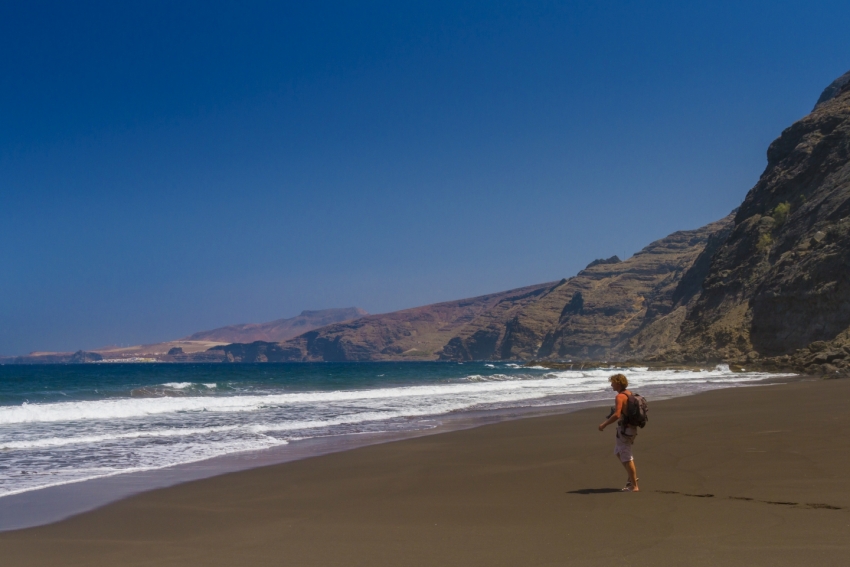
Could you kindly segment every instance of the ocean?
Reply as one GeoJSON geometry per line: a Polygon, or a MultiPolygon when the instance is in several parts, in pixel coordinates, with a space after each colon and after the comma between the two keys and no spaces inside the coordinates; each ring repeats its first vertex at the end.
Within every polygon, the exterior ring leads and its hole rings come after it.
{"type": "MultiPolygon", "coordinates": [[[[0,365],[0,498],[54,486],[135,472],[156,470],[243,452],[274,448],[284,452],[301,440],[365,434],[387,434],[434,429],[448,417],[470,412],[554,406],[611,400],[613,395],[608,384],[609,369],[558,371],[507,363],[384,363],[197,364],[0,365]]],[[[690,394],[711,389],[754,384],[770,376],[758,373],[734,373],[722,366],[710,371],[662,371],[639,368],[624,369],[633,389],[651,400],[690,394]]]]}

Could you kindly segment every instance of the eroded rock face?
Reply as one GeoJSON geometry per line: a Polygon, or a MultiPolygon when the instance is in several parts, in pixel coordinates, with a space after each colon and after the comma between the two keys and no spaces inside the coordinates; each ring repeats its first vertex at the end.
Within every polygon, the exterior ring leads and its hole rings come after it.
{"type": "Polygon", "coordinates": [[[250,343],[237,343],[224,346],[213,347],[207,352],[223,352],[223,362],[282,362],[291,360],[293,356],[297,356],[297,352],[284,346],[280,343],[267,342],[263,341],[257,341],[250,343]]]}
{"type": "Polygon", "coordinates": [[[458,331],[484,313],[500,305],[518,305],[532,300],[553,286],[552,282],[463,300],[442,303],[379,315],[368,315],[352,321],[325,326],[280,343],[265,343],[237,344],[219,347],[228,353],[228,360],[249,362],[272,361],[363,361],[386,360],[436,360],[449,341],[458,331]]]}
{"type": "Polygon", "coordinates": [[[624,262],[616,258],[592,263],[575,277],[563,280],[532,301],[521,305],[501,305],[483,314],[464,328],[443,350],[443,359],[522,359],[539,358],[597,360],[645,356],[669,345],[677,336],[682,317],[661,321],[681,305],[686,305],[693,297],[694,291],[682,292],[674,299],[682,279],[702,253],[712,236],[728,230],[732,216],[697,230],[677,232],[648,246],[624,262]],[[666,328],[666,340],[656,345],[649,335],[660,333],[666,328]]]}
{"type": "Polygon", "coordinates": [[[846,81],[834,92],[826,93],[813,112],[784,131],[768,150],[767,168],[738,211],[731,233],[714,255],[702,286],[703,292],[687,315],[675,347],[669,350],[672,357],[677,352],[686,360],[741,360],[789,355],[817,341],[834,341],[850,327],[850,136],[850,85],[846,81]]]}

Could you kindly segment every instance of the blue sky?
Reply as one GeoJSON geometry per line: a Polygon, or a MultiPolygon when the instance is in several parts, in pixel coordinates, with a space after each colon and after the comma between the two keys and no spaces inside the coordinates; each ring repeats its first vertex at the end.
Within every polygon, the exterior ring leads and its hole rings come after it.
{"type": "Polygon", "coordinates": [[[597,257],[629,256],[654,239],[716,220],[738,205],[764,168],[766,147],[784,128],[810,111],[822,88],[850,68],[850,3],[844,2],[269,2],[0,2],[0,263],[0,355],[155,342],[226,324],[267,321],[311,309],[354,305],[378,313],[569,277],[597,257]]]}

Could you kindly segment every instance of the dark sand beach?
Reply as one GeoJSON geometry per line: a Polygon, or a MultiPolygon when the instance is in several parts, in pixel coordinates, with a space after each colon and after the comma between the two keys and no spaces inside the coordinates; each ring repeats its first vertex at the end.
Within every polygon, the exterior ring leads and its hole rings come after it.
{"type": "Polygon", "coordinates": [[[379,445],[216,477],[145,493],[51,525],[0,534],[0,557],[4,566],[43,565],[291,565],[296,566],[515,565],[848,565],[850,553],[850,418],[846,409],[850,380],[812,380],[779,385],[728,389],[651,404],[650,425],[640,433],[635,449],[642,493],[619,493],[626,476],[613,455],[613,430],[596,431],[606,412],[599,408],[561,415],[524,419],[379,445]]]}

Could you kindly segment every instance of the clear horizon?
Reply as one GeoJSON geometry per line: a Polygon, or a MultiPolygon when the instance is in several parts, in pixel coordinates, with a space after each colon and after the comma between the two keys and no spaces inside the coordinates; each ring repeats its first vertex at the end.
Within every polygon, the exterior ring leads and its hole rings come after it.
{"type": "Polygon", "coordinates": [[[783,130],[810,111],[824,87],[850,68],[850,39],[844,29],[850,6],[840,2],[685,5],[673,2],[585,4],[504,2],[396,3],[182,3],[36,2],[0,5],[0,44],[8,55],[0,64],[0,188],[0,356],[159,342],[226,325],[264,322],[297,315],[301,310],[356,306],[376,314],[571,277],[595,258],[628,257],[655,239],[717,220],[738,206],[764,169],[766,148],[783,130]]]}

